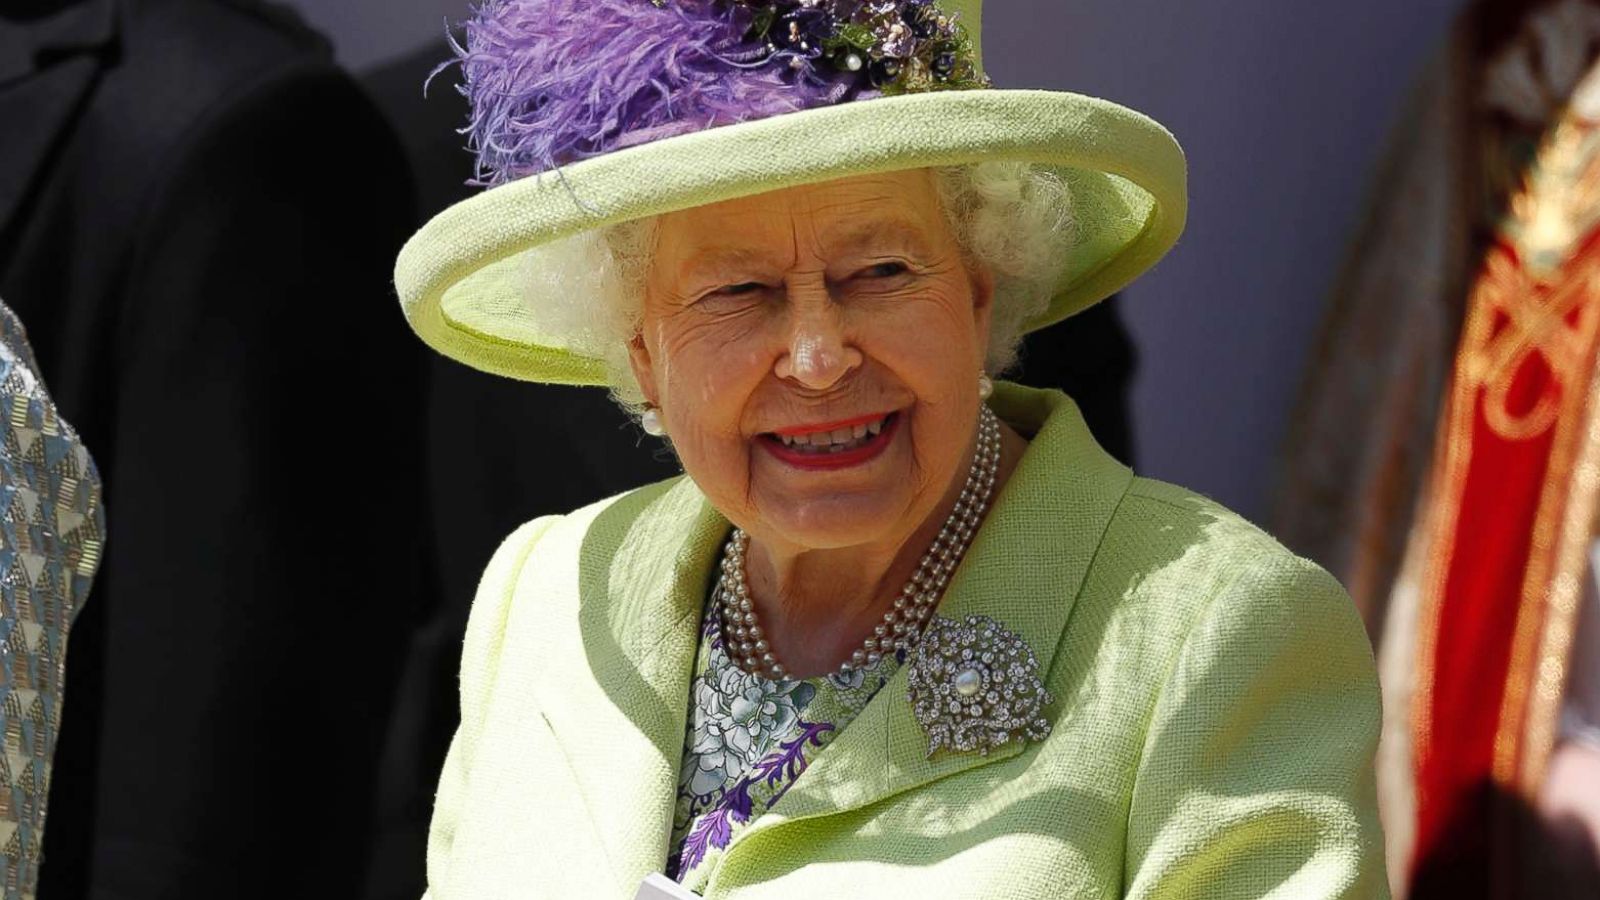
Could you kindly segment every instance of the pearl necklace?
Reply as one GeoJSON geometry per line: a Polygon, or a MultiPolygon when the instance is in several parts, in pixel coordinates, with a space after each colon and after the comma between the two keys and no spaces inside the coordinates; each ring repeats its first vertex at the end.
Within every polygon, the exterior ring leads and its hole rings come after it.
{"type": "MultiPolygon", "coordinates": [[[[887,653],[911,649],[919,639],[926,623],[979,526],[991,500],[1000,458],[1000,431],[998,419],[986,406],[980,408],[977,445],[967,479],[956,504],[938,535],[923,556],[918,567],[870,637],[838,668],[839,675],[848,676],[853,670],[877,663],[887,653]]],[[[735,528],[725,545],[715,597],[726,652],[743,671],[780,681],[788,675],[767,641],[748,590],[744,566],[749,537],[742,529],[735,528]]]]}

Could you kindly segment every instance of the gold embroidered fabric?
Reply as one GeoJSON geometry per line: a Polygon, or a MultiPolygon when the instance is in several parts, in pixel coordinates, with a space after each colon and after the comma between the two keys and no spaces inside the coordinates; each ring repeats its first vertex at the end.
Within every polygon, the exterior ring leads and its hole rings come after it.
{"type": "Polygon", "coordinates": [[[0,764],[0,850],[6,864],[0,894],[5,900],[32,900],[36,884],[52,759],[58,732],[68,629],[87,594],[100,558],[104,531],[100,480],[87,451],[57,412],[36,372],[33,356],[22,328],[10,310],[0,304],[0,505],[0,731],[5,739],[0,764]]]}

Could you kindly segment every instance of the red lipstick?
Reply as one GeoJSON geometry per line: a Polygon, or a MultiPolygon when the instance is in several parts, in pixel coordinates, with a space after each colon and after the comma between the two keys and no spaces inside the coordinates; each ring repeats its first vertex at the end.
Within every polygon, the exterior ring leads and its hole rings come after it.
{"type": "Polygon", "coordinates": [[[779,460],[796,468],[810,470],[830,470],[847,468],[863,464],[879,456],[889,445],[897,431],[901,416],[897,412],[888,414],[881,431],[856,448],[834,452],[803,451],[784,444],[778,434],[806,434],[872,422],[884,417],[882,414],[782,431],[764,435],[759,439],[763,447],[779,460]]]}

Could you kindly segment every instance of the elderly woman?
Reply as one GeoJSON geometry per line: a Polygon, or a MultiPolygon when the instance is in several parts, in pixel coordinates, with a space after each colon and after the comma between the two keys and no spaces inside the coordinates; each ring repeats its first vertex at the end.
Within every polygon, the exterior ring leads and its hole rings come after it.
{"type": "Polygon", "coordinates": [[[519,379],[605,385],[675,452],[688,475],[519,528],[489,563],[469,624],[461,673],[462,721],[441,777],[428,858],[432,898],[630,897],[656,872],[705,897],[1113,898],[1374,897],[1384,893],[1371,767],[1379,711],[1371,656],[1359,621],[1336,582],[1227,511],[1184,490],[1137,477],[1099,450],[1070,398],[992,382],[1012,361],[1020,335],[1078,311],[1127,283],[1171,247],[1184,221],[1183,157],[1169,134],[1141,115],[1080,95],[987,89],[974,0],[491,0],[475,12],[461,53],[484,192],[437,217],[403,251],[396,276],[409,322],[428,343],[463,362],[519,379]]]}

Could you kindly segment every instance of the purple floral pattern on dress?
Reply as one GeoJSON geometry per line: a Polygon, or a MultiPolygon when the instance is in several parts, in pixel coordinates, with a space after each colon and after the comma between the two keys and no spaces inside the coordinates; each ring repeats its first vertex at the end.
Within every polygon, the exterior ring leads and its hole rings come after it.
{"type": "Polygon", "coordinates": [[[818,749],[822,748],[826,734],[836,729],[832,724],[799,722],[800,730],[798,736],[780,744],[780,751],[765,758],[756,765],[754,772],[755,778],[762,780],[768,788],[777,788],[767,803],[768,808],[775,804],[791,786],[808,765],[808,760],[805,755],[808,746],[818,749]]]}
{"type": "Polygon", "coordinates": [[[763,804],[769,810],[787,791],[808,765],[807,748],[821,749],[826,734],[835,730],[833,724],[800,722],[798,737],[780,743],[780,749],[759,760],[746,776],[740,778],[699,818],[671,863],[672,872],[689,872],[701,863],[709,850],[725,848],[731,841],[733,826],[750,821],[754,801],[750,796],[750,789],[761,785],[774,790],[763,804]]]}
{"type": "Polygon", "coordinates": [[[901,661],[891,656],[869,670],[842,680],[837,675],[812,679],[772,681],[745,673],[725,654],[716,615],[707,614],[697,664],[697,674],[691,686],[689,715],[667,875],[685,883],[713,856],[728,847],[741,829],[780,801],[814,759],[889,678],[901,661]]]}
{"type": "Polygon", "coordinates": [[[669,875],[675,877],[692,870],[704,860],[709,850],[725,848],[731,841],[733,825],[748,822],[753,804],[749,796],[750,781],[746,779],[737,783],[723,795],[713,808],[703,813],[698,819],[669,866],[669,875]]]}

